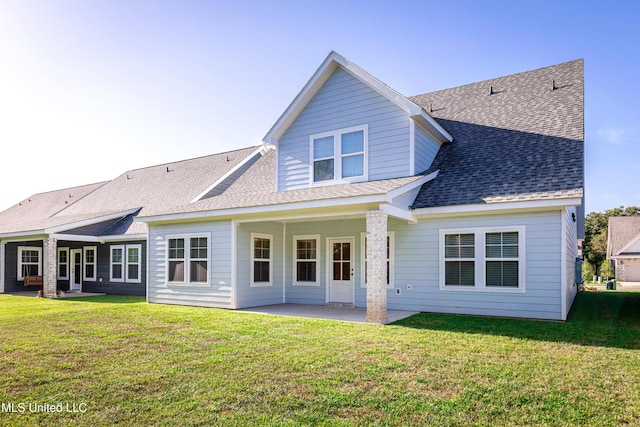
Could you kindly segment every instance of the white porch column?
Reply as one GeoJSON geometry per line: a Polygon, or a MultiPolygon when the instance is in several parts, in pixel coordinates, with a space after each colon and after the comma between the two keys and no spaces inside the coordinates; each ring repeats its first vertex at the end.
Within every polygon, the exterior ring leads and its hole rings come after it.
{"type": "Polygon", "coordinates": [[[367,304],[366,323],[372,323],[384,324],[388,322],[387,309],[386,264],[387,213],[381,210],[372,210],[366,212],[366,241],[367,263],[366,267],[367,281],[367,304]]]}
{"type": "Polygon", "coordinates": [[[44,239],[43,244],[43,296],[47,298],[55,298],[57,295],[57,239],[50,237],[44,239]]]}

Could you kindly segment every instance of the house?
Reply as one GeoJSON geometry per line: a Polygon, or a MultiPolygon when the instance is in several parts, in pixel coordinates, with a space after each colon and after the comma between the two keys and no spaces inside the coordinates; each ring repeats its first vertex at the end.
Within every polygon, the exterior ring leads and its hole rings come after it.
{"type": "MultiPolygon", "coordinates": [[[[129,245],[140,248],[140,276],[148,302],[234,309],[282,303],[367,307],[367,322],[386,323],[388,309],[565,320],[577,291],[574,269],[578,239],[583,237],[584,128],[582,59],[545,68],[411,97],[405,97],[337,53],[332,51],[266,135],[262,145],[212,157],[210,174],[179,172],[196,159],[129,172],[110,182],[76,189],[83,194],[60,210],[40,208],[33,214],[7,214],[33,202],[23,202],[0,215],[4,293],[22,285],[15,269],[31,274],[42,267],[23,261],[31,256],[58,271],[45,273],[45,289],[65,267],[52,253],[82,245],[79,268],[97,271],[87,289],[123,290],[123,282],[113,282],[110,272],[137,268],[125,260],[129,245]],[[17,218],[5,225],[6,217],[17,218]]],[[[65,195],[64,191],[41,196],[48,207],[51,199],[65,195]]]]}
{"type": "Polygon", "coordinates": [[[640,282],[640,217],[636,216],[625,216],[623,217],[610,217],[608,227],[607,250],[607,258],[614,262],[616,280],[623,282],[640,282]]]}

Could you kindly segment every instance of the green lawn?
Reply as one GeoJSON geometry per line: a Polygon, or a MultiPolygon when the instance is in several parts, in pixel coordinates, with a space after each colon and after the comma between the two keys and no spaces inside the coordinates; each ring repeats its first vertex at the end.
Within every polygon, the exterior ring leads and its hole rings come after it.
{"type": "Polygon", "coordinates": [[[60,300],[0,296],[0,379],[1,425],[359,425],[599,425],[640,425],[640,293],[626,292],[580,293],[567,323],[422,314],[385,327],[320,320],[258,315],[220,310],[146,304],[141,298],[101,297],[60,300]],[[49,404],[53,412],[36,411],[35,404],[49,404]],[[9,412],[11,402],[16,413],[9,412]]]}

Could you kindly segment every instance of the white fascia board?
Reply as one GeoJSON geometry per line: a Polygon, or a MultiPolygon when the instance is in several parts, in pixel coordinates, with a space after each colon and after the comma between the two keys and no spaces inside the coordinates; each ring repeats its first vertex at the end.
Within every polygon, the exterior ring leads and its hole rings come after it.
{"type": "Polygon", "coordinates": [[[427,124],[428,129],[432,128],[437,140],[452,140],[451,136],[430,116],[419,106],[406,97],[382,82],[364,70],[337,53],[332,51],[323,62],[311,78],[265,136],[263,140],[266,143],[276,143],[290,125],[335,70],[339,66],[395,104],[404,110],[412,117],[420,115],[427,124]]]}
{"type": "Polygon", "coordinates": [[[390,216],[411,222],[415,222],[415,218],[409,210],[399,208],[390,204],[381,204],[379,208],[390,216]]]}
{"type": "Polygon", "coordinates": [[[442,216],[465,215],[481,215],[485,213],[500,211],[527,210],[542,210],[554,208],[563,208],[567,206],[578,206],[581,202],[581,198],[569,198],[565,199],[561,199],[509,202],[469,205],[452,206],[428,208],[420,208],[412,211],[414,216],[442,216]]]}
{"type": "Polygon", "coordinates": [[[16,232],[0,234],[0,239],[4,242],[17,241],[32,240],[30,239],[38,240],[47,237],[45,230],[31,230],[33,231],[16,232]]]}
{"type": "Polygon", "coordinates": [[[100,236],[100,243],[109,242],[130,241],[147,240],[147,233],[140,233],[138,234],[126,234],[118,235],[100,236]]]}
{"type": "Polygon", "coordinates": [[[80,242],[84,242],[99,243],[101,240],[99,236],[78,235],[68,234],[62,234],[54,233],[49,236],[58,240],[69,241],[80,242]]]}
{"type": "Polygon", "coordinates": [[[242,167],[256,156],[265,154],[268,150],[273,149],[272,145],[264,144],[260,146],[253,152],[222,176],[211,185],[208,187],[190,202],[193,203],[198,201],[225,180],[232,174],[242,167]]]}
{"type": "Polygon", "coordinates": [[[55,234],[64,231],[72,229],[86,226],[114,219],[121,218],[134,213],[138,211],[141,208],[135,208],[128,210],[122,211],[115,213],[101,216],[79,221],[68,223],[61,225],[48,228],[44,230],[46,234],[55,234]]]}
{"type": "Polygon", "coordinates": [[[67,241],[85,242],[100,243],[111,242],[132,241],[147,240],[147,234],[130,234],[103,236],[78,235],[68,234],[64,234],[57,233],[49,236],[58,240],[67,241]]]}
{"type": "Polygon", "coordinates": [[[387,193],[386,198],[387,202],[391,203],[392,199],[412,190],[436,178],[440,170],[438,170],[428,175],[426,175],[415,181],[397,188],[387,193]]]}
{"type": "Polygon", "coordinates": [[[213,218],[228,217],[251,214],[273,213],[273,212],[323,208],[332,207],[346,207],[355,205],[387,202],[387,194],[377,194],[373,195],[351,197],[347,197],[340,199],[326,199],[301,202],[287,203],[253,207],[225,209],[171,214],[154,216],[140,217],[136,218],[135,221],[148,223],[174,221],[193,220],[213,218]]]}
{"type": "Polygon", "coordinates": [[[453,141],[453,136],[448,133],[436,120],[421,107],[418,106],[419,110],[414,112],[411,117],[420,127],[437,140],[441,144],[453,141]]]}

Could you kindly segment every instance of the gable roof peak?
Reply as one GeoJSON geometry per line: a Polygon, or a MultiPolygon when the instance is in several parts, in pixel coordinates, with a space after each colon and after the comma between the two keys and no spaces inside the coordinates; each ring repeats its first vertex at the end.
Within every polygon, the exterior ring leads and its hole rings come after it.
{"type": "Polygon", "coordinates": [[[276,144],[279,139],[338,67],[344,70],[407,112],[410,117],[417,120],[441,142],[451,142],[454,138],[436,122],[426,110],[364,70],[335,51],[331,51],[306,84],[268,132],[263,139],[264,144],[276,144]]]}

